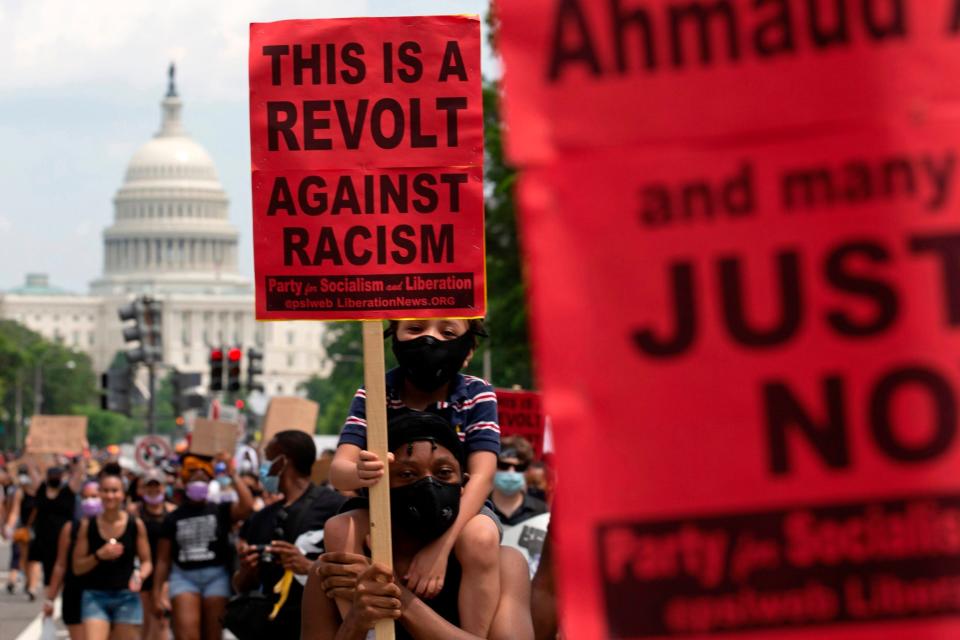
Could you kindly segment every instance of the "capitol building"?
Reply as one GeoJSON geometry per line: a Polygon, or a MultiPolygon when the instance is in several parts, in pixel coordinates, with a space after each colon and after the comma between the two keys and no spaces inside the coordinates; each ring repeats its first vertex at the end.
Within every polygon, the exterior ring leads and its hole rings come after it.
{"type": "Polygon", "coordinates": [[[86,295],[73,294],[51,286],[45,274],[27,274],[25,285],[0,294],[0,318],[12,319],[53,340],[90,355],[98,373],[108,369],[117,352],[126,350],[117,310],[137,296],[147,294],[162,302],[163,363],[184,372],[202,372],[207,383],[209,350],[215,346],[259,347],[264,353],[262,382],[268,395],[294,395],[300,382],[328,369],[323,342],[324,326],[321,322],[255,322],[253,283],[237,271],[238,230],[229,222],[229,204],[210,154],[187,134],[180,119],[183,104],[176,90],[171,66],[169,88],[163,100],[160,130],[136,151],[128,164],[123,183],[114,195],[114,223],[103,231],[103,272],[86,295]]]}

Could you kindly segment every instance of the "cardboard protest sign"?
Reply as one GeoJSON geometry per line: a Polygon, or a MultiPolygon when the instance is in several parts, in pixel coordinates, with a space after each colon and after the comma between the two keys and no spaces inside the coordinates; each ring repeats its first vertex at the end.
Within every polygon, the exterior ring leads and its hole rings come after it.
{"type": "Polygon", "coordinates": [[[749,2],[742,0],[707,2],[594,2],[590,0],[507,0],[497,3],[500,48],[504,58],[505,118],[513,124],[505,141],[513,162],[532,165],[559,158],[571,149],[729,137],[738,133],[778,135],[788,127],[836,127],[878,120],[877,105],[883,105],[883,116],[918,117],[948,112],[947,104],[960,98],[960,86],[942,81],[960,67],[960,19],[953,0],[935,0],[913,3],[902,0],[749,2]],[[864,73],[865,62],[882,74],[864,73]],[[924,113],[917,112],[918,100],[924,103],[924,113]]]}
{"type": "MultiPolygon", "coordinates": [[[[554,501],[560,601],[565,635],[578,638],[770,637],[851,639],[948,638],[960,634],[960,492],[958,426],[960,307],[957,261],[960,256],[960,125],[956,87],[938,73],[957,65],[955,2],[765,3],[769,20],[784,6],[809,30],[808,4],[849,12],[843,23],[858,34],[835,47],[813,50],[798,35],[783,56],[713,61],[641,83],[602,73],[562,73],[566,102],[548,104],[550,68],[538,44],[555,24],[535,12],[585,10],[586,21],[619,4],[560,1],[501,4],[513,159],[527,163],[520,187],[522,232],[531,282],[533,332],[544,403],[555,427],[556,461],[563,474],[554,501]],[[638,105],[629,118],[612,124],[608,109],[613,101],[638,105]]],[[[628,57],[643,51],[643,28],[660,44],[679,28],[686,48],[702,43],[676,12],[696,11],[714,39],[731,16],[748,17],[760,2],[676,3],[631,4],[630,17],[597,37],[597,46],[615,60],[619,41],[628,57]],[[648,25],[640,15],[658,11],[648,25]]],[[[751,30],[738,28],[740,46],[756,46],[751,30]]]]}
{"type": "Polygon", "coordinates": [[[426,17],[295,20],[250,25],[250,106],[257,319],[376,319],[410,317],[479,317],[485,314],[483,195],[482,173],[483,155],[479,17],[431,16],[426,17]]]}
{"type": "Polygon", "coordinates": [[[226,452],[231,454],[235,451],[240,429],[237,423],[218,421],[205,418],[195,418],[193,425],[189,451],[198,455],[214,456],[222,452],[226,452]]]}
{"type": "Polygon", "coordinates": [[[41,453],[75,455],[82,453],[87,444],[86,435],[88,421],[87,416],[43,415],[34,415],[30,421],[29,430],[26,441],[26,449],[29,453],[37,454],[41,453]]]}
{"type": "Polygon", "coordinates": [[[297,397],[273,397],[270,401],[264,421],[262,442],[264,446],[278,432],[286,430],[299,430],[311,435],[315,434],[317,417],[319,412],[319,404],[308,399],[297,397]]]}
{"type": "Polygon", "coordinates": [[[546,419],[543,411],[541,394],[536,391],[502,389],[496,388],[498,421],[500,427],[501,437],[512,436],[522,436],[532,444],[536,457],[541,457],[543,453],[544,433],[546,419]]]}

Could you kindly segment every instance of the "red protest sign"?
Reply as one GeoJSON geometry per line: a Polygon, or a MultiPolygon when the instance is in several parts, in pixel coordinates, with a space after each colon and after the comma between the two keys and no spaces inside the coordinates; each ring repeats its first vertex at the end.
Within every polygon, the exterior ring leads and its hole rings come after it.
{"type": "Polygon", "coordinates": [[[565,474],[557,496],[562,575],[577,577],[564,587],[567,618],[577,637],[664,637],[685,634],[928,617],[956,609],[954,604],[919,610],[860,606],[881,574],[902,594],[955,580],[960,545],[933,542],[960,524],[960,447],[956,446],[958,371],[957,294],[943,270],[960,248],[957,222],[943,219],[957,205],[955,155],[960,152],[960,126],[938,126],[844,135],[782,145],[740,146],[728,151],[658,153],[654,158],[630,151],[601,153],[526,176],[524,232],[530,252],[535,318],[565,317],[570,326],[551,330],[538,355],[547,406],[556,427],[557,465],[565,474]],[[739,175],[756,206],[742,217],[653,228],[615,216],[581,216],[587,206],[600,211],[628,211],[637,191],[578,191],[575,182],[617,174],[635,177],[635,189],[706,181],[721,188],[739,175]],[[868,159],[877,170],[890,157],[938,167],[946,192],[918,180],[913,196],[904,189],[861,204],[789,201],[790,177],[868,159]],[[719,572],[708,578],[690,574],[676,544],[699,537],[720,539],[719,572]],[[845,527],[877,527],[878,536],[892,535],[898,526],[922,527],[928,545],[895,549],[845,527]],[[756,600],[801,600],[811,607],[761,619],[756,600]],[[603,468],[605,481],[617,490],[597,495],[577,483],[577,470],[603,468]],[[630,464],[610,465],[615,452],[629,452],[630,464]],[[576,338],[583,325],[601,327],[585,341],[576,338]],[[561,267],[559,258],[575,250],[582,260],[561,267]],[[585,578],[597,588],[593,601],[582,597],[585,578]],[[656,560],[662,549],[677,549],[671,559],[656,560]],[[616,443],[598,435],[616,428],[616,443]],[[584,557],[583,548],[598,548],[598,556],[584,557]]]}
{"type": "Polygon", "coordinates": [[[960,20],[953,0],[932,0],[913,4],[902,0],[749,2],[745,0],[714,2],[592,2],[588,0],[506,0],[496,3],[501,24],[499,40],[504,59],[505,117],[512,125],[506,143],[514,163],[536,163],[563,156],[564,150],[669,141],[687,143],[702,137],[728,138],[738,133],[762,131],[774,136],[793,126],[821,130],[890,117],[923,117],[950,111],[945,106],[960,97],[960,87],[941,81],[960,66],[960,20]],[[863,52],[867,50],[877,74],[863,74],[863,52]]]}
{"type": "Polygon", "coordinates": [[[250,25],[250,110],[257,315],[259,319],[373,319],[434,316],[479,317],[485,313],[482,159],[482,110],[479,18],[464,16],[431,16],[423,17],[296,20],[250,25]]]}
{"type": "MultiPolygon", "coordinates": [[[[638,104],[631,130],[612,137],[602,106],[609,78],[585,74],[567,87],[572,103],[548,105],[545,125],[534,123],[533,108],[546,95],[544,59],[530,54],[539,36],[506,24],[521,8],[503,4],[505,67],[532,80],[506,86],[516,160],[529,163],[521,181],[521,227],[533,294],[532,323],[544,402],[555,429],[557,467],[563,470],[551,526],[556,534],[560,600],[565,634],[576,638],[771,637],[851,639],[948,638],[960,633],[960,536],[960,446],[957,442],[960,338],[958,179],[960,121],[948,116],[957,104],[952,85],[925,69],[955,65],[951,4],[864,3],[873,18],[902,10],[906,33],[880,42],[860,35],[845,48],[736,67],[742,81],[735,96],[713,95],[733,71],[717,63],[687,75],[681,95],[702,97],[675,111],[659,140],[644,128],[675,98],[658,82],[618,84],[620,104],[638,104]],[[866,117],[844,85],[852,65],[876,91],[888,80],[905,92],[866,117]],[[769,92],[771,73],[796,84],[794,98],[812,95],[803,105],[769,92]],[[538,126],[549,149],[528,138],[538,126]]],[[[583,2],[533,3],[560,11],[583,2]]],[[[670,21],[651,23],[658,38],[670,31],[670,21]]],[[[714,3],[743,14],[748,3],[714,3]]],[[[647,3],[641,7],[669,11],[672,3],[647,3]]],[[[801,3],[768,3],[799,12],[801,3]]],[[[591,3],[590,11],[620,3],[591,3]]]]}
{"type": "Polygon", "coordinates": [[[543,449],[545,422],[545,416],[543,412],[541,393],[534,391],[500,389],[496,389],[498,420],[502,437],[511,436],[520,436],[526,439],[531,443],[538,458],[543,454],[543,449]]]}

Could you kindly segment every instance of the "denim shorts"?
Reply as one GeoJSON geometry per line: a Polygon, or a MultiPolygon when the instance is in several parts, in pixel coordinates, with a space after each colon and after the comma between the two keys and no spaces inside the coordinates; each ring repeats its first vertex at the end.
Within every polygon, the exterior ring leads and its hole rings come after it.
{"type": "Polygon", "coordinates": [[[81,603],[81,614],[83,620],[92,619],[104,620],[114,624],[123,624],[140,625],[143,621],[143,613],[139,594],[125,589],[121,590],[94,590],[88,589],[83,591],[81,603]]]}
{"type": "Polygon", "coordinates": [[[169,595],[171,599],[185,593],[198,593],[202,598],[213,597],[220,597],[229,598],[231,594],[230,577],[225,567],[217,566],[192,569],[183,569],[174,564],[169,579],[169,595]]]}

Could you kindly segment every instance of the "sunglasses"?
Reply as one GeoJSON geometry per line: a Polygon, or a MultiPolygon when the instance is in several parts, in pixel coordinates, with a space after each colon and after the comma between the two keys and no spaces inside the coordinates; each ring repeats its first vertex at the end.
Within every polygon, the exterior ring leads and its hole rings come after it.
{"type": "Polygon", "coordinates": [[[525,462],[515,464],[513,463],[501,460],[498,460],[497,465],[497,469],[501,471],[507,471],[512,469],[518,472],[523,472],[527,470],[529,463],[525,462]]]}

